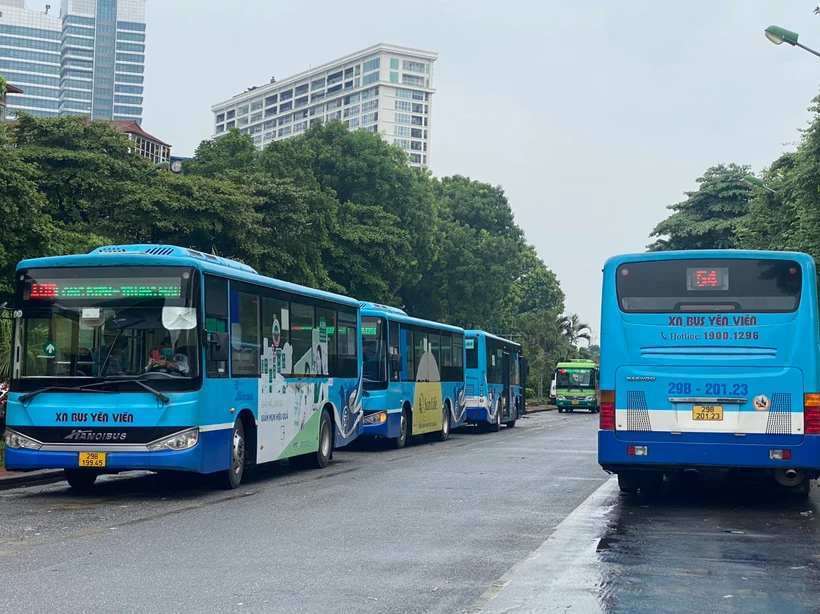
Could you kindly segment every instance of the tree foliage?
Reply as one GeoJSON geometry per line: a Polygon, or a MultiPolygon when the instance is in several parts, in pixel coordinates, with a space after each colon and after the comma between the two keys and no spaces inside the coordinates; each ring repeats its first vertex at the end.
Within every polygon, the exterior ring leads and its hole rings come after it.
{"type": "Polygon", "coordinates": [[[572,353],[583,331],[568,332],[559,319],[565,300],[557,278],[528,244],[502,188],[458,175],[435,179],[428,172],[410,166],[405,152],[388,144],[381,136],[362,130],[351,132],[341,122],[315,123],[300,137],[272,143],[259,152],[250,137],[233,130],[214,141],[203,141],[179,174],[152,171],[151,165],[133,151],[132,142],[105,123],[78,118],[41,119],[23,115],[4,133],[0,127],[0,213],[5,218],[0,233],[0,290],[10,290],[15,264],[25,257],[84,252],[103,244],[130,243],[175,244],[240,260],[271,276],[372,301],[403,307],[411,315],[522,338],[528,358],[543,366],[543,376],[555,360],[572,353]]]}

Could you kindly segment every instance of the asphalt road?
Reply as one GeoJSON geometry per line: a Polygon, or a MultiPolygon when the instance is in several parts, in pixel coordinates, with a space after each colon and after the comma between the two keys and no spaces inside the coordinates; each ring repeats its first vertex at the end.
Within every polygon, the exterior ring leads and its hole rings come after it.
{"type": "Polygon", "coordinates": [[[92,496],[75,496],[65,483],[0,491],[0,611],[18,612],[28,603],[45,612],[434,612],[464,612],[512,566],[540,546],[564,518],[609,478],[596,464],[595,439],[597,416],[548,412],[525,418],[514,428],[491,434],[463,428],[442,444],[423,440],[397,452],[366,444],[351,451],[337,451],[332,466],[320,471],[292,471],[286,463],[275,466],[235,492],[214,492],[194,479],[167,481],[152,475],[124,475],[104,479],[92,496]]]}
{"type": "Polygon", "coordinates": [[[772,496],[761,488],[671,484],[658,498],[626,497],[597,465],[595,451],[596,416],[548,412],[527,418],[495,435],[464,428],[443,444],[422,440],[399,452],[365,444],[337,454],[332,466],[322,471],[292,471],[286,463],[274,466],[235,492],[213,492],[195,479],[168,481],[140,474],[106,478],[92,496],[75,496],[64,483],[0,491],[0,613],[33,609],[49,612],[428,612],[485,614],[528,613],[820,612],[820,551],[817,547],[820,494],[815,486],[809,499],[772,496]]]}

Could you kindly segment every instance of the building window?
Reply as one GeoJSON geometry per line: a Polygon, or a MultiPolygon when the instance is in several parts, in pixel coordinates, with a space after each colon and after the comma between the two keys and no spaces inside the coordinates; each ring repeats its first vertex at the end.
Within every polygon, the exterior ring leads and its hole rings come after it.
{"type": "Polygon", "coordinates": [[[404,74],[402,76],[402,84],[407,85],[419,87],[424,87],[426,78],[412,75],[404,74]]]}
{"type": "Polygon", "coordinates": [[[238,115],[247,115],[249,112],[249,105],[244,105],[239,107],[238,107],[237,111],[238,115]]]}
{"type": "MultiPolygon", "coordinates": [[[[144,32],[146,28],[145,24],[143,23],[128,22],[122,21],[117,21],[116,27],[120,30],[131,30],[135,31],[144,32]]],[[[93,25],[93,19],[91,25],[93,25]]]]}
{"type": "Polygon", "coordinates": [[[345,105],[349,105],[355,103],[359,101],[359,94],[352,94],[350,95],[345,97],[344,99],[344,103],[345,105]]]}
{"type": "Polygon", "coordinates": [[[393,140],[393,145],[397,146],[403,149],[408,150],[410,149],[410,141],[407,139],[401,139],[397,138],[393,140]]]}
{"type": "Polygon", "coordinates": [[[341,99],[334,99],[336,100],[329,101],[326,106],[326,107],[328,111],[342,107],[341,106],[341,99]]]}
{"type": "Polygon", "coordinates": [[[277,107],[273,107],[265,110],[264,115],[264,117],[271,117],[277,114],[277,107]]]}
{"type": "Polygon", "coordinates": [[[403,60],[402,65],[402,70],[404,71],[426,73],[427,71],[427,65],[424,63],[407,60],[403,60]]]}
{"type": "Polygon", "coordinates": [[[409,114],[401,113],[395,113],[395,123],[402,124],[411,124],[411,117],[409,114]]]}
{"type": "Polygon", "coordinates": [[[415,113],[423,113],[424,111],[424,107],[425,105],[418,103],[413,103],[412,106],[412,112],[415,113]]]}
{"type": "Polygon", "coordinates": [[[363,77],[363,84],[366,85],[374,82],[379,81],[379,71],[367,74],[363,77]]]}
{"type": "Polygon", "coordinates": [[[115,58],[117,62],[125,62],[144,63],[145,59],[145,56],[140,54],[116,53],[115,58]]]}
{"type": "Polygon", "coordinates": [[[390,74],[389,79],[391,83],[399,83],[399,74],[400,73],[391,71],[390,74]]]}
{"type": "Polygon", "coordinates": [[[344,74],[344,78],[347,79],[351,78],[353,75],[354,71],[355,70],[351,67],[345,69],[344,74]]]}
{"type": "Polygon", "coordinates": [[[216,122],[219,123],[220,123],[224,122],[225,116],[224,112],[220,114],[217,114],[216,118],[216,122]]]}
{"type": "Polygon", "coordinates": [[[343,74],[342,70],[327,76],[327,85],[329,86],[337,84],[342,82],[343,78],[343,74]]]}
{"type": "Polygon", "coordinates": [[[411,129],[406,126],[394,125],[394,135],[401,137],[411,137],[411,129]]]}
{"type": "Polygon", "coordinates": [[[264,128],[265,130],[269,130],[273,129],[276,125],[276,120],[269,120],[265,122],[264,123],[264,128]]]}
{"type": "Polygon", "coordinates": [[[249,131],[250,134],[257,134],[262,132],[262,125],[260,124],[255,124],[257,125],[250,126],[249,131]]]}
{"type": "Polygon", "coordinates": [[[342,86],[343,85],[339,84],[328,88],[327,91],[327,95],[331,95],[332,94],[342,90],[342,86]]]}
{"type": "Polygon", "coordinates": [[[349,129],[355,129],[359,127],[359,118],[357,117],[356,117],[349,119],[347,124],[349,129]]]}
{"type": "Polygon", "coordinates": [[[376,70],[380,68],[380,59],[379,57],[364,62],[363,72],[366,73],[376,70]]]}
{"type": "Polygon", "coordinates": [[[398,70],[399,68],[399,60],[396,58],[391,58],[390,61],[390,69],[394,70],[398,70]]]}
{"type": "Polygon", "coordinates": [[[302,111],[295,112],[292,116],[294,121],[296,121],[300,119],[303,119],[308,117],[308,111],[306,110],[302,110],[302,111]]]}
{"type": "Polygon", "coordinates": [[[278,121],[280,126],[284,125],[289,124],[292,122],[292,118],[291,114],[286,116],[280,117],[278,121]]]}
{"type": "Polygon", "coordinates": [[[311,82],[311,90],[324,89],[326,80],[323,76],[322,78],[316,79],[311,82]]]}
{"type": "Polygon", "coordinates": [[[261,120],[263,115],[262,112],[260,112],[253,114],[250,118],[250,122],[256,122],[261,120]]]}
{"type": "Polygon", "coordinates": [[[265,98],[265,106],[270,106],[277,103],[278,99],[278,94],[274,94],[265,98]]]}
{"type": "Polygon", "coordinates": [[[145,43],[145,34],[139,33],[121,32],[117,32],[117,40],[145,43]]]}
{"type": "Polygon", "coordinates": [[[362,124],[366,124],[373,123],[378,121],[378,112],[372,112],[362,116],[362,124]]]}
{"type": "Polygon", "coordinates": [[[284,103],[280,103],[279,108],[280,112],[284,112],[289,111],[292,109],[292,102],[288,102],[284,103]]]}
{"type": "Polygon", "coordinates": [[[410,136],[414,138],[422,138],[422,129],[412,128],[410,136]]]}
{"type": "Polygon", "coordinates": [[[328,113],[327,117],[327,121],[331,121],[337,119],[341,119],[341,111],[334,111],[336,112],[328,113]]]}
{"type": "Polygon", "coordinates": [[[229,110],[226,115],[226,119],[233,119],[235,116],[235,110],[229,110]]]}
{"type": "Polygon", "coordinates": [[[396,88],[396,97],[404,99],[409,99],[423,101],[425,100],[425,92],[400,88],[396,88]]]}
{"type": "Polygon", "coordinates": [[[419,141],[412,141],[411,144],[411,149],[417,151],[421,151],[422,149],[422,143],[419,141]]]}
{"type": "Polygon", "coordinates": [[[395,100],[395,110],[409,112],[412,110],[412,105],[409,101],[399,100],[395,100]]]}
{"type": "Polygon", "coordinates": [[[304,132],[307,128],[307,121],[302,121],[295,124],[293,129],[295,133],[299,133],[304,132]]]}
{"type": "Polygon", "coordinates": [[[348,107],[344,109],[343,117],[347,118],[353,115],[358,115],[360,111],[360,109],[359,105],[353,105],[355,106],[348,107]]]}
{"type": "Polygon", "coordinates": [[[254,111],[262,109],[263,105],[263,101],[260,99],[252,102],[251,104],[250,111],[254,111]]]}
{"type": "Polygon", "coordinates": [[[319,92],[311,94],[311,102],[315,102],[315,101],[323,99],[326,95],[324,91],[320,92],[319,92]]]}
{"type": "Polygon", "coordinates": [[[361,98],[363,101],[378,96],[378,86],[371,88],[361,91],[361,98]]]}
{"type": "Polygon", "coordinates": [[[364,129],[371,133],[377,133],[378,131],[378,124],[373,124],[373,125],[365,127],[364,129]]]}
{"type": "Polygon", "coordinates": [[[307,93],[308,91],[309,85],[310,84],[306,83],[300,85],[295,88],[295,96],[301,96],[307,93]]]}
{"type": "Polygon", "coordinates": [[[373,100],[369,100],[365,102],[361,106],[362,113],[378,109],[378,99],[373,100]]]}
{"type": "Polygon", "coordinates": [[[349,80],[351,81],[346,81],[344,84],[344,89],[349,89],[353,88],[354,84],[353,80],[349,80]]]}
{"type": "Polygon", "coordinates": [[[309,110],[309,114],[311,117],[316,115],[319,114],[323,113],[324,109],[324,105],[322,103],[318,105],[310,108],[309,110]]]}
{"type": "Polygon", "coordinates": [[[227,130],[231,129],[235,127],[235,122],[233,121],[228,121],[226,124],[226,128],[227,130]]]}
{"type": "Polygon", "coordinates": [[[248,123],[248,118],[246,117],[240,117],[238,120],[238,125],[241,126],[246,126],[248,123]]]}
{"type": "Polygon", "coordinates": [[[410,154],[411,163],[421,164],[421,155],[419,154],[410,154]]]}
{"type": "Polygon", "coordinates": [[[411,124],[416,125],[422,125],[422,122],[423,118],[419,116],[412,116],[412,119],[411,124]]]}
{"type": "Polygon", "coordinates": [[[306,94],[305,96],[298,98],[294,101],[295,107],[296,108],[298,108],[307,105],[309,101],[309,98],[306,94]]]}
{"type": "Polygon", "coordinates": [[[290,100],[293,96],[293,90],[291,89],[292,90],[287,90],[280,93],[280,101],[290,100]]]}

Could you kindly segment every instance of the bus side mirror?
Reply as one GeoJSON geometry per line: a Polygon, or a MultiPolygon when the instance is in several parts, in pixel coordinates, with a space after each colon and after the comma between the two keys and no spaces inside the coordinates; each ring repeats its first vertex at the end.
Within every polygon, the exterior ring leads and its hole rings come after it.
{"type": "Polygon", "coordinates": [[[229,356],[229,336],[227,332],[208,332],[206,338],[208,361],[217,362],[227,361],[229,356]]]}

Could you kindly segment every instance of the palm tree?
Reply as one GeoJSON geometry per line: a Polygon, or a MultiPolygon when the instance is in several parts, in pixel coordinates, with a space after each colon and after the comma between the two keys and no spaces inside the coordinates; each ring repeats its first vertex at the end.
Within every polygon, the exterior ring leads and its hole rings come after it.
{"type": "MultiPolygon", "coordinates": [[[[559,317],[559,326],[563,335],[569,343],[570,347],[570,353],[574,354],[580,340],[586,340],[588,344],[591,340],[591,328],[588,324],[581,322],[577,314],[572,314],[559,317]]],[[[572,356],[567,357],[572,359],[572,356]]]]}

